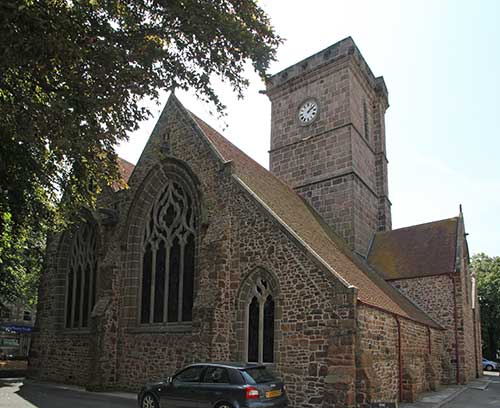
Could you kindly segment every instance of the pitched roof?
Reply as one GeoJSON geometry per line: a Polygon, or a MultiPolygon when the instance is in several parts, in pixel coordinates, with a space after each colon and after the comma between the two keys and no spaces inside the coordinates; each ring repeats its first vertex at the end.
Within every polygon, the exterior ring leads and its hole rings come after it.
{"type": "MultiPolygon", "coordinates": [[[[117,158],[118,169],[121,177],[127,184],[129,180],[132,173],[135,168],[135,166],[131,163],[120,157],[117,158]]],[[[123,189],[123,186],[119,183],[121,182],[114,182],[111,187],[115,192],[123,189]]]]}
{"type": "Polygon", "coordinates": [[[231,161],[233,166],[233,173],[253,195],[269,209],[272,215],[280,221],[302,241],[308,250],[320,259],[335,275],[348,284],[358,288],[358,299],[363,303],[430,326],[440,328],[440,326],[389,284],[375,272],[362,260],[356,257],[337,235],[324,223],[315,211],[292,189],[240,150],[202,120],[188,112],[212,145],[225,161],[231,161]]]}
{"type": "Polygon", "coordinates": [[[442,220],[379,233],[375,235],[368,257],[368,262],[372,265],[388,280],[421,277],[455,272],[455,254],[457,238],[457,229],[458,217],[442,220]]]}

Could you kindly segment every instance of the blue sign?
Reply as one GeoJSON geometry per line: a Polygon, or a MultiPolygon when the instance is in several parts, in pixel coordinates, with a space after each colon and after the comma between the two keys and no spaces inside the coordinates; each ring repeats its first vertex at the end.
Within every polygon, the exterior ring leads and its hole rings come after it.
{"type": "Polygon", "coordinates": [[[33,327],[29,326],[13,325],[2,325],[1,324],[0,329],[13,333],[30,333],[33,331],[33,327]]]}

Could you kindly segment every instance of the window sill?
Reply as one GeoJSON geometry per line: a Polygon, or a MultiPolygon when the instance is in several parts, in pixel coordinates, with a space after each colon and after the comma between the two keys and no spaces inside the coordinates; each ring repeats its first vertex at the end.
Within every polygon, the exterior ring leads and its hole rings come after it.
{"type": "Polygon", "coordinates": [[[92,331],[88,328],[65,328],[58,331],[59,336],[60,335],[88,335],[92,334],[92,331]]]}
{"type": "Polygon", "coordinates": [[[129,329],[128,332],[138,334],[145,333],[162,333],[185,334],[190,334],[192,330],[192,322],[176,322],[174,323],[161,324],[153,325],[155,324],[146,325],[142,325],[135,327],[129,329]]]}

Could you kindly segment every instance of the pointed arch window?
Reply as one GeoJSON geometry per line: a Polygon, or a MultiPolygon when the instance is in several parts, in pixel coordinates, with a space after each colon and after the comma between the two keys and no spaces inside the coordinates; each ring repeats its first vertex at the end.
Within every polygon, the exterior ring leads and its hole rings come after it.
{"type": "Polygon", "coordinates": [[[94,226],[89,223],[83,223],[74,234],[70,250],[69,269],[68,269],[66,289],[66,318],[65,324],[66,328],[84,328],[88,327],[90,314],[95,302],[97,261],[96,252],[96,230],[94,226]]]}
{"type": "Polygon", "coordinates": [[[169,181],[166,187],[152,207],[144,231],[140,322],[143,324],[191,321],[192,317],[195,260],[195,251],[196,225],[192,199],[180,185],[173,181],[169,181]]]}
{"type": "Polygon", "coordinates": [[[262,278],[258,278],[253,288],[252,295],[247,306],[248,307],[247,320],[247,362],[271,363],[274,362],[274,333],[275,311],[275,302],[268,282],[262,278]]]}

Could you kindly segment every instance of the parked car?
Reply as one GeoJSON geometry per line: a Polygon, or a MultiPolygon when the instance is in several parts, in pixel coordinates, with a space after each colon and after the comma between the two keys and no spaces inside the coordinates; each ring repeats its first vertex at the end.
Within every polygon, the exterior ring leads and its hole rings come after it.
{"type": "Polygon", "coordinates": [[[163,382],[150,383],[144,386],[138,394],[138,401],[140,408],[259,408],[286,408],[288,403],[283,382],[277,379],[271,371],[265,366],[260,364],[220,363],[191,364],[163,382]]]}
{"type": "Polygon", "coordinates": [[[482,360],[483,370],[490,371],[498,370],[499,368],[499,364],[495,362],[483,358],[482,360]]]}

